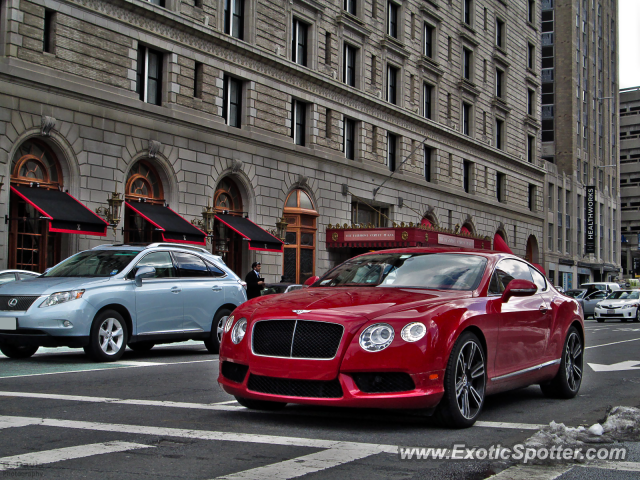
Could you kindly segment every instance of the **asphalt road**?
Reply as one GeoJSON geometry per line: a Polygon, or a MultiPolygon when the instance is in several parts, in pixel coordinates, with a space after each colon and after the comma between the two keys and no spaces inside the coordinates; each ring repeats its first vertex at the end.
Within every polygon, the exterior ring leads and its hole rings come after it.
{"type": "Polygon", "coordinates": [[[603,419],[608,405],[640,406],[640,324],[611,322],[602,324],[587,320],[586,374],[578,398],[567,401],[545,399],[537,386],[489,397],[479,423],[468,430],[442,430],[418,413],[387,411],[315,408],[291,405],[277,413],[253,412],[243,408],[217,386],[218,356],[208,354],[201,343],[191,342],[157,347],[146,353],[127,352],[117,364],[94,364],[78,350],[43,349],[31,359],[15,361],[0,356],[0,477],[135,479],[163,478],[172,479],[287,479],[291,478],[318,479],[441,479],[472,480],[488,478],[509,479],[581,479],[639,478],[640,448],[631,442],[624,464],[595,466],[519,465],[501,460],[400,460],[397,447],[451,447],[457,444],[484,448],[517,445],[533,435],[539,427],[555,420],[568,426],[591,425],[603,419]],[[626,370],[610,371],[613,364],[626,370]]]}

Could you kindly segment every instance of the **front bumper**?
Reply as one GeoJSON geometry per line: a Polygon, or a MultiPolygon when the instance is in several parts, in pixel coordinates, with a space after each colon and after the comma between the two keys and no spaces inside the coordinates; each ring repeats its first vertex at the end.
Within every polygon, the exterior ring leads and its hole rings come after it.
{"type": "Polygon", "coordinates": [[[34,301],[27,311],[0,311],[0,318],[15,318],[17,322],[17,330],[0,330],[0,343],[19,345],[54,347],[60,346],[81,347],[88,345],[91,325],[93,319],[95,315],[95,308],[83,299],[73,301],[50,307],[39,308],[46,295],[34,301]],[[64,326],[65,321],[70,322],[71,326],[64,326]]]}
{"type": "Polygon", "coordinates": [[[628,319],[632,319],[636,318],[637,314],[637,308],[619,308],[611,309],[596,307],[594,313],[595,318],[611,318],[628,319]]]}

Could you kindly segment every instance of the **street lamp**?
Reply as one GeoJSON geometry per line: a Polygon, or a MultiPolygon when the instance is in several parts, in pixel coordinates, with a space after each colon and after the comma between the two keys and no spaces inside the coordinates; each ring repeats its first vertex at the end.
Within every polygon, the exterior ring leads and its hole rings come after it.
{"type": "Polygon", "coordinates": [[[210,206],[208,202],[206,207],[203,208],[202,213],[202,218],[192,220],[192,224],[197,226],[204,230],[207,235],[207,239],[211,238],[213,234],[214,228],[214,222],[216,213],[214,207],[210,206]]]}
{"type": "Polygon", "coordinates": [[[116,188],[107,199],[108,204],[108,208],[103,206],[97,207],[95,210],[97,214],[105,218],[109,225],[113,227],[114,236],[116,232],[116,228],[120,221],[121,209],[124,199],[122,198],[120,193],[118,193],[116,188]]]}

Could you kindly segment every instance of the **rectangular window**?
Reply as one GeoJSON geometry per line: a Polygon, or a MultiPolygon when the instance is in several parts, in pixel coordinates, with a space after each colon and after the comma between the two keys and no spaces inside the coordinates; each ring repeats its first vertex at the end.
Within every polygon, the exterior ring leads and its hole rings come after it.
{"type": "Polygon", "coordinates": [[[387,164],[390,171],[395,171],[396,167],[396,158],[397,142],[397,136],[390,133],[387,133],[387,164]]]}
{"type": "Polygon", "coordinates": [[[557,211],[559,215],[559,225],[561,225],[562,202],[563,192],[562,188],[558,186],[557,193],[557,211]]]}
{"type": "Polygon", "coordinates": [[[241,128],[241,107],[242,85],[241,81],[232,77],[225,75],[224,78],[223,103],[223,116],[227,125],[238,128],[241,128]]]}
{"type": "Polygon", "coordinates": [[[464,4],[463,9],[464,7],[463,16],[464,23],[470,26],[472,25],[472,0],[463,0],[464,4]]]}
{"type": "Polygon", "coordinates": [[[165,7],[165,0],[146,0],[150,3],[163,7],[165,7]]]}
{"type": "Polygon", "coordinates": [[[56,12],[45,8],[44,17],[43,46],[43,52],[55,54],[55,40],[57,17],[56,12]]]}
{"type": "Polygon", "coordinates": [[[505,200],[506,175],[502,173],[496,173],[496,197],[499,202],[504,202],[505,200]]]}
{"type": "Polygon", "coordinates": [[[470,193],[471,185],[472,163],[464,159],[463,164],[463,188],[466,193],[470,193]]]}
{"type": "Polygon", "coordinates": [[[535,16],[535,0],[528,0],[528,22],[532,24],[534,24],[535,16]]]}
{"type": "Polygon", "coordinates": [[[534,70],[535,64],[535,47],[534,45],[529,43],[528,46],[528,63],[527,65],[530,70],[534,70]]]}
{"type": "Polygon", "coordinates": [[[500,119],[496,119],[495,124],[495,144],[496,148],[501,149],[505,148],[504,147],[503,142],[504,131],[504,121],[500,119]]]}
{"type": "Polygon", "coordinates": [[[527,97],[527,111],[528,115],[533,116],[534,116],[535,110],[535,90],[529,89],[528,88],[527,97]]]}
{"type": "Polygon", "coordinates": [[[529,135],[528,134],[527,141],[527,161],[530,163],[534,163],[535,153],[535,136],[529,135]]]}
{"type": "Polygon", "coordinates": [[[324,62],[326,65],[330,65],[331,61],[331,44],[332,40],[331,37],[331,33],[327,32],[326,31],[325,38],[325,58],[324,62]]]}
{"type": "Polygon", "coordinates": [[[356,84],[356,55],[357,49],[350,45],[346,44],[344,46],[344,66],[343,64],[344,72],[344,83],[355,88],[356,84]]]}
{"type": "Polygon", "coordinates": [[[558,225],[557,234],[558,234],[557,239],[557,250],[560,252],[562,252],[563,240],[563,231],[562,226],[558,225]]]}
{"type": "Polygon", "coordinates": [[[499,47],[504,49],[504,31],[505,25],[503,21],[499,19],[496,19],[496,45],[499,47]]]}
{"type": "Polygon", "coordinates": [[[375,86],[377,82],[377,57],[374,55],[372,55],[371,60],[371,85],[375,86]]]}
{"type": "Polygon", "coordinates": [[[530,184],[528,190],[528,207],[530,211],[535,211],[536,209],[536,186],[530,184]]]}
{"type": "Polygon", "coordinates": [[[424,27],[424,55],[430,58],[433,58],[433,49],[434,45],[433,42],[433,38],[434,28],[425,22],[424,27]]]}
{"type": "Polygon", "coordinates": [[[588,162],[585,161],[583,165],[584,166],[583,171],[583,183],[586,185],[588,182],[588,162]]]}
{"type": "Polygon", "coordinates": [[[150,104],[161,105],[162,89],[162,53],[153,50],[143,46],[138,47],[136,80],[136,93],[138,93],[140,100],[150,104]]]}
{"type": "Polygon", "coordinates": [[[357,14],[356,5],[356,0],[344,0],[344,10],[351,14],[355,16],[357,14]]]}
{"type": "Polygon", "coordinates": [[[326,124],[325,125],[325,134],[326,138],[331,138],[332,136],[332,110],[330,109],[326,109],[325,120],[326,124]]]}
{"type": "Polygon", "coordinates": [[[463,102],[462,115],[462,132],[466,135],[470,135],[471,113],[471,105],[463,102]]]}
{"type": "Polygon", "coordinates": [[[344,118],[344,145],[345,157],[348,159],[355,160],[355,142],[356,144],[355,134],[356,130],[355,125],[356,124],[355,120],[348,118],[344,118]]]}
{"type": "Polygon", "coordinates": [[[292,102],[292,133],[291,135],[294,141],[294,144],[304,146],[305,144],[306,116],[306,103],[294,99],[292,102]]]}
{"type": "Polygon", "coordinates": [[[388,65],[387,68],[387,101],[393,104],[397,104],[397,83],[398,69],[392,66],[388,65]]]}
{"type": "Polygon", "coordinates": [[[549,183],[548,186],[548,210],[551,211],[553,210],[553,199],[554,187],[552,183],[549,183]]]}
{"type": "Polygon", "coordinates": [[[202,100],[203,82],[203,71],[204,67],[202,63],[198,62],[195,62],[194,73],[194,97],[202,100]]]}
{"type": "Polygon", "coordinates": [[[392,1],[388,1],[388,10],[387,8],[388,17],[387,34],[394,38],[398,38],[398,12],[399,8],[397,4],[392,1]]]}
{"type": "Polygon", "coordinates": [[[465,79],[471,81],[472,61],[472,51],[463,47],[463,75],[465,79]]]}
{"type": "Polygon", "coordinates": [[[225,0],[224,7],[224,32],[227,34],[239,39],[244,39],[244,0],[225,0]]]}
{"type": "Polygon", "coordinates": [[[294,18],[292,28],[292,61],[303,66],[307,66],[307,47],[308,25],[294,18]]]}
{"type": "Polygon", "coordinates": [[[548,248],[550,251],[553,250],[553,224],[549,223],[548,226],[548,248]]]}
{"type": "Polygon", "coordinates": [[[495,77],[496,81],[496,89],[495,93],[497,97],[502,98],[503,98],[504,90],[504,73],[501,69],[496,69],[496,73],[495,77]]]}
{"type": "Polygon", "coordinates": [[[431,182],[431,178],[432,158],[433,149],[426,146],[424,148],[424,177],[427,182],[431,182]]]}
{"type": "Polygon", "coordinates": [[[432,106],[433,86],[424,83],[423,91],[424,99],[424,117],[428,119],[432,119],[432,106]]]}

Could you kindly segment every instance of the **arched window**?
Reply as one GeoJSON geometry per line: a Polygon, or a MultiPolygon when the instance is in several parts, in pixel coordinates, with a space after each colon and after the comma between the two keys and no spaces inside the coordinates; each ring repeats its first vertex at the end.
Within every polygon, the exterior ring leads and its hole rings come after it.
{"type": "MultiPolygon", "coordinates": [[[[226,264],[235,272],[240,275],[242,266],[243,252],[243,238],[222,222],[216,220],[214,223],[214,234],[213,253],[221,256],[226,264]]],[[[214,201],[213,206],[217,214],[225,213],[230,215],[243,216],[244,208],[240,190],[234,181],[230,177],[225,177],[219,182],[214,195],[214,201]]]]}
{"type": "Polygon", "coordinates": [[[296,189],[290,193],[286,200],[284,208],[284,216],[288,226],[285,240],[283,270],[283,274],[285,282],[302,283],[315,274],[315,263],[316,221],[318,214],[311,198],[307,192],[301,189],[296,189]]]}
{"type": "MultiPolygon", "coordinates": [[[[49,231],[47,222],[42,219],[42,214],[31,205],[17,195],[11,192],[10,201],[9,226],[9,252],[8,267],[41,272],[54,265],[60,261],[60,242],[61,234],[49,231]]],[[[40,188],[57,189],[62,188],[63,184],[62,172],[55,154],[45,143],[35,139],[24,142],[18,149],[12,160],[11,177],[10,181],[12,185],[28,185],[32,183],[38,183],[40,188]]]]}
{"type": "Polygon", "coordinates": [[[238,188],[232,180],[228,178],[224,178],[219,184],[216,190],[214,198],[214,207],[217,213],[228,212],[226,213],[233,215],[243,215],[243,205],[241,196],[238,188]]]}
{"type": "MultiPolygon", "coordinates": [[[[133,165],[127,177],[125,189],[125,198],[127,202],[138,202],[143,201],[158,204],[164,204],[164,194],[161,181],[156,169],[149,161],[144,160],[140,160],[133,165]]],[[[138,243],[159,242],[163,241],[161,233],[153,225],[138,214],[132,209],[125,206],[125,216],[124,239],[125,243],[138,243]]]]}

